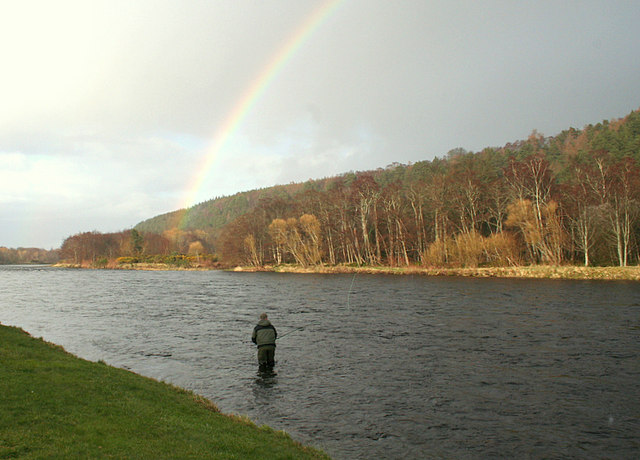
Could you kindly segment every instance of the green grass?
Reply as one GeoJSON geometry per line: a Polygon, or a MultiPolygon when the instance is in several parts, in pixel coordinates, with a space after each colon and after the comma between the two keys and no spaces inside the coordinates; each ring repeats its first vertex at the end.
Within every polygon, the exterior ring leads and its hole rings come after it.
{"type": "Polygon", "coordinates": [[[221,414],[213,403],[191,392],[117,368],[80,359],[66,352],[60,347],[32,337],[20,329],[0,325],[0,458],[29,458],[208,459],[327,459],[326,454],[293,441],[288,435],[265,426],[259,427],[245,418],[221,414]]]}

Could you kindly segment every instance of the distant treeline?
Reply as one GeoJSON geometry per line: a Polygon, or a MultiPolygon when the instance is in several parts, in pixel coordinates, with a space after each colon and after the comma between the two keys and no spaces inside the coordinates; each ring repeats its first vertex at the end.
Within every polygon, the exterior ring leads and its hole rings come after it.
{"type": "MultiPolygon", "coordinates": [[[[634,111],[625,118],[565,131],[554,137],[545,137],[534,131],[528,139],[474,153],[459,149],[451,150],[446,157],[407,165],[397,164],[376,171],[349,173],[337,177],[249,192],[206,202],[192,208],[153,218],[136,226],[137,247],[131,233],[125,232],[105,249],[95,250],[90,257],[140,254],[195,253],[217,253],[222,263],[262,265],[289,263],[305,265],[336,264],[404,266],[413,264],[430,267],[451,266],[495,266],[541,264],[628,265],[639,263],[640,223],[640,111],[634,111]]],[[[63,244],[63,258],[72,255],[63,244]]]]}
{"type": "Polygon", "coordinates": [[[162,235],[149,232],[139,232],[134,229],[114,233],[86,232],[77,234],[66,238],[60,250],[61,259],[67,263],[95,267],[113,267],[136,263],[162,263],[170,265],[185,267],[198,266],[214,266],[217,261],[217,257],[207,253],[208,239],[207,235],[201,231],[189,231],[171,230],[162,235]]]}
{"type": "Polygon", "coordinates": [[[37,248],[12,248],[0,247],[0,265],[17,264],[53,264],[58,262],[59,258],[59,250],[48,250],[37,248]]]}

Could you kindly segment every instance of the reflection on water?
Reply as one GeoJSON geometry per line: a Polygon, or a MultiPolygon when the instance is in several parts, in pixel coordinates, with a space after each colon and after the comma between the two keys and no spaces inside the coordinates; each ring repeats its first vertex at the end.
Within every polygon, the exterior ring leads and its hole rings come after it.
{"type": "Polygon", "coordinates": [[[287,275],[267,273],[92,271],[37,268],[0,267],[0,322],[19,326],[89,360],[99,360],[187,388],[213,400],[222,411],[247,415],[256,422],[289,432],[295,439],[321,447],[338,459],[367,458],[512,458],[533,457],[634,458],[640,449],[638,414],[640,410],[640,284],[623,282],[491,280],[353,275],[287,275]],[[261,311],[266,311],[280,333],[274,373],[259,372],[251,333],[261,311]]]}
{"type": "Polygon", "coordinates": [[[256,396],[256,400],[267,400],[270,394],[269,390],[275,386],[278,382],[277,377],[277,373],[272,370],[270,371],[263,371],[259,372],[257,377],[254,381],[256,387],[254,390],[254,396],[256,396]]]}
{"type": "Polygon", "coordinates": [[[270,382],[277,376],[277,372],[275,371],[274,366],[264,365],[259,365],[258,372],[259,380],[263,382],[270,382]]]}

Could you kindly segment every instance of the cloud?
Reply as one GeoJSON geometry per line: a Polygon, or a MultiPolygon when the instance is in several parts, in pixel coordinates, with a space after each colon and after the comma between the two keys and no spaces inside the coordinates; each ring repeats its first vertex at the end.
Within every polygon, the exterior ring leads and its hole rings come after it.
{"type": "MultiPolygon", "coordinates": [[[[385,166],[390,163],[432,159],[456,147],[477,150],[526,137],[534,128],[550,136],[568,127],[623,116],[640,105],[640,65],[635,44],[639,42],[640,3],[619,1],[549,2],[402,2],[343,0],[285,63],[222,148],[197,195],[199,201],[254,188],[385,166]]],[[[135,1],[22,1],[0,5],[0,54],[4,70],[0,74],[0,207],[5,224],[0,232],[0,245],[54,244],[71,232],[128,228],[144,218],[181,207],[194,184],[194,176],[215,143],[214,137],[260,75],[323,1],[305,0],[210,2],[135,1]],[[58,231],[40,232],[45,223],[58,231]],[[54,227],[51,218],[66,222],[54,227]],[[49,220],[37,220],[46,210],[49,220]]]]}

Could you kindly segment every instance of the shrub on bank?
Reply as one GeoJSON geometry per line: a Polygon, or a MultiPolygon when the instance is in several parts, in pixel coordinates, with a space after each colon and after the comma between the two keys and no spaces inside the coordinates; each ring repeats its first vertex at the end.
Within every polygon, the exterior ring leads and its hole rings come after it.
{"type": "Polygon", "coordinates": [[[181,268],[191,268],[198,267],[211,268],[215,267],[218,262],[217,256],[213,254],[205,254],[199,255],[174,253],[169,255],[148,255],[120,257],[116,258],[116,265],[120,266],[138,264],[163,264],[174,267],[181,268]]]}

